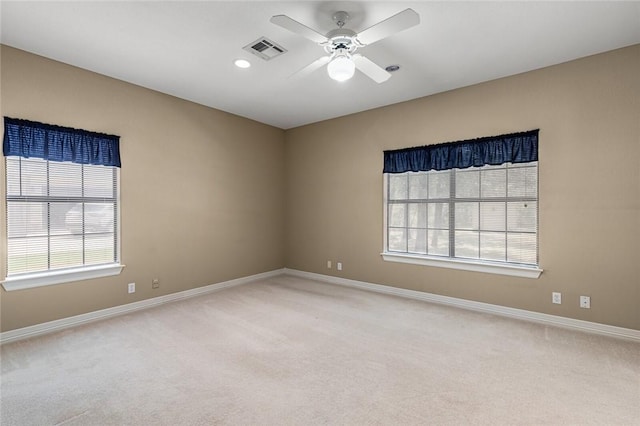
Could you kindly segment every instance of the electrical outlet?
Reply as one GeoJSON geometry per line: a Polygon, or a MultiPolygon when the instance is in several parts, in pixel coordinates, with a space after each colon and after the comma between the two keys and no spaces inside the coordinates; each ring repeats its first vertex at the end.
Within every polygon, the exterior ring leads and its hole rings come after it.
{"type": "Polygon", "coordinates": [[[581,308],[590,309],[590,296],[580,296],[580,306],[581,308]]]}
{"type": "Polygon", "coordinates": [[[135,283],[129,283],[128,286],[128,293],[135,293],[135,283]]]}
{"type": "Polygon", "coordinates": [[[159,286],[159,280],[158,278],[154,278],[152,281],[152,289],[156,289],[159,288],[160,284],[159,286]]]}
{"type": "Polygon", "coordinates": [[[556,304],[560,304],[562,303],[561,294],[560,292],[552,292],[552,303],[556,304]]]}
{"type": "Polygon", "coordinates": [[[330,269],[332,268],[332,264],[331,260],[327,260],[327,268],[330,269]]]}
{"type": "Polygon", "coordinates": [[[337,262],[336,267],[338,271],[341,271],[342,269],[342,264],[341,262],[337,262]]]}

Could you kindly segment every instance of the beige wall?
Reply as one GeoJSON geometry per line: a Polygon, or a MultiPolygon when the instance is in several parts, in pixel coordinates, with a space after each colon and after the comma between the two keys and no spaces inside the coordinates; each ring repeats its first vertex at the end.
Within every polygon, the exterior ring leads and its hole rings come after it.
{"type": "Polygon", "coordinates": [[[630,328],[640,328],[640,45],[627,48],[548,68],[287,131],[286,138],[287,267],[399,287],[630,328]],[[539,167],[539,255],[543,274],[536,280],[387,262],[381,259],[383,235],[382,163],[385,150],[522,131],[540,128],[539,167]],[[328,259],[344,262],[343,272],[325,268],[328,259]],[[591,309],[579,309],[579,295],[591,295],[591,309]],[[563,292],[563,305],[551,304],[551,291],[563,292]]]}
{"type": "MultiPolygon", "coordinates": [[[[3,331],[40,323],[252,274],[287,267],[608,324],[640,329],[640,120],[640,45],[544,69],[287,131],[274,128],[2,46],[1,114],[121,135],[122,157],[122,260],[127,265],[121,276],[12,292],[0,291],[3,331]],[[391,149],[527,130],[540,127],[540,263],[545,272],[536,280],[386,262],[382,261],[382,150],[391,149]],[[578,309],[578,295],[592,296],[591,310],[578,309]],[[325,269],[328,259],[345,263],[343,272],[325,269]],[[552,305],[551,291],[563,292],[563,305],[552,305]],[[133,296],[126,293],[126,283],[135,281],[139,288],[133,296]],[[152,291],[150,281],[159,276],[162,288],[152,291]]],[[[4,276],[6,243],[3,231],[0,241],[0,272],[4,276]]],[[[0,183],[4,191],[4,162],[0,162],[0,183]]]]}
{"type": "MultiPolygon", "coordinates": [[[[13,329],[276,269],[284,267],[284,162],[284,143],[282,130],[13,49],[2,45],[1,58],[1,111],[4,116],[27,119],[120,135],[123,166],[121,170],[122,261],[126,266],[120,276],[10,292],[0,291],[2,331],[13,329]],[[126,290],[128,282],[137,282],[137,293],[129,295],[126,290]],[[151,279],[159,277],[161,288],[151,290],[151,279]]],[[[4,185],[2,180],[0,258],[0,275],[5,276],[6,255],[4,185]]],[[[4,179],[4,161],[0,161],[0,176],[4,179]]]]}

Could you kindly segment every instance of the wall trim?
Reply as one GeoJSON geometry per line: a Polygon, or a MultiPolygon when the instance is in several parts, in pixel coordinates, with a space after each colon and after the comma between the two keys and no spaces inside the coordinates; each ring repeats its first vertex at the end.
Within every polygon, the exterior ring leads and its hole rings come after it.
{"type": "Polygon", "coordinates": [[[4,281],[0,282],[6,291],[13,291],[71,282],[118,275],[126,265],[116,263],[112,264],[83,267],[72,268],[60,270],[52,270],[41,272],[24,274],[13,277],[7,277],[4,281]]]}
{"type": "Polygon", "coordinates": [[[343,278],[285,268],[275,270],[174,293],[140,301],[61,319],[0,333],[0,345],[54,332],[88,323],[126,314],[176,301],[198,296],[228,288],[282,275],[288,275],[375,292],[445,305],[548,325],[640,342],[640,330],[631,329],[524,310],[446,296],[343,278]]]}
{"type": "Polygon", "coordinates": [[[184,299],[190,298],[263,279],[279,276],[284,273],[284,268],[209,285],[130,303],[61,319],[0,333],[0,345],[57,331],[96,321],[118,316],[184,299]]]}
{"type": "Polygon", "coordinates": [[[285,268],[284,273],[289,275],[370,291],[450,306],[533,322],[596,334],[636,341],[640,342],[640,330],[631,329],[558,316],[463,299],[429,293],[354,280],[285,268]]]}
{"type": "Polygon", "coordinates": [[[492,263],[485,261],[478,261],[456,258],[443,257],[439,258],[435,256],[417,255],[404,253],[383,252],[381,255],[383,260],[387,261],[445,268],[461,270],[512,276],[525,278],[538,279],[543,270],[537,267],[530,267],[504,263],[505,264],[492,263]]]}

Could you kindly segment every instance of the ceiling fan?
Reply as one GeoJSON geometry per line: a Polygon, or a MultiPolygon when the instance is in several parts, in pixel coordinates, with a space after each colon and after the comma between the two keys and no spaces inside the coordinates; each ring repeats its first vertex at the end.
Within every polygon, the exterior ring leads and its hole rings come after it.
{"type": "Polygon", "coordinates": [[[322,46],[328,55],[320,58],[298,71],[293,75],[307,75],[328,63],[327,70],[330,77],[338,81],[346,81],[354,75],[356,68],[373,80],[378,83],[383,83],[390,77],[390,73],[361,54],[355,53],[358,49],[416,25],[421,21],[419,16],[413,9],[406,9],[358,33],[344,27],[349,18],[348,12],[337,11],[332,17],[338,27],[324,35],[300,23],[285,15],[276,15],[271,18],[270,22],[313,41],[322,46]]]}

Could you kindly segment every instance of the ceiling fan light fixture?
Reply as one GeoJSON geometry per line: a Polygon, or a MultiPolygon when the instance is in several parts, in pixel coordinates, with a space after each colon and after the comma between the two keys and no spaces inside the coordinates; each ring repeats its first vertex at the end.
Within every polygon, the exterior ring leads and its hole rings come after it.
{"type": "Polygon", "coordinates": [[[327,71],[329,76],[334,80],[341,82],[348,80],[354,76],[355,70],[355,64],[351,58],[346,54],[338,54],[330,61],[327,67],[327,71]]]}

